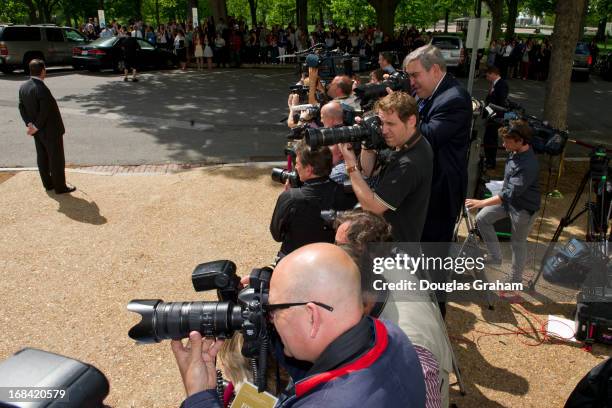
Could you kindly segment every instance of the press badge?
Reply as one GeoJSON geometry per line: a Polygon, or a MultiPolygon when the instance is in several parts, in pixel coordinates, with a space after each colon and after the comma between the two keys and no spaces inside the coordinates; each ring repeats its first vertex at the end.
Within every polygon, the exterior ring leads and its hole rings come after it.
{"type": "Polygon", "coordinates": [[[241,387],[230,407],[231,408],[273,408],[278,399],[269,393],[265,392],[259,393],[254,385],[246,381],[241,387]]]}

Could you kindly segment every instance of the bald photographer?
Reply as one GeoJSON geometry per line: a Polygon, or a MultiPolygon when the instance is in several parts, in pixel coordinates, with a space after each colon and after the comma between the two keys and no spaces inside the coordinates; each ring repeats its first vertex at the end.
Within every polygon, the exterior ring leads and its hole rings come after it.
{"type": "MultiPolygon", "coordinates": [[[[425,382],[415,347],[397,325],[363,316],[359,268],[342,249],[333,245],[319,243],[300,248],[280,261],[271,277],[268,302],[265,306],[267,316],[282,342],[284,354],[288,357],[311,363],[310,368],[296,377],[275,403],[275,408],[310,407],[418,408],[425,407],[425,382]]],[[[217,396],[214,358],[219,348],[214,339],[203,339],[199,332],[192,331],[188,345],[183,345],[180,340],[173,340],[172,346],[187,395],[182,408],[215,408],[221,406],[217,396]]]]}

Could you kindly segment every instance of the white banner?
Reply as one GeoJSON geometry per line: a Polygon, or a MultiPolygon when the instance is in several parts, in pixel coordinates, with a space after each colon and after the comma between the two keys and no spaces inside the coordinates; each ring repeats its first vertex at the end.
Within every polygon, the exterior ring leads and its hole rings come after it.
{"type": "Polygon", "coordinates": [[[106,25],[105,21],[105,17],[104,10],[98,10],[98,18],[99,26],[101,27],[105,27],[106,25]]]}
{"type": "Polygon", "coordinates": [[[198,9],[196,8],[192,8],[193,20],[193,28],[198,27],[199,23],[198,18],[198,9]]]}
{"type": "Polygon", "coordinates": [[[469,20],[465,47],[469,49],[473,48],[473,47],[476,42],[478,48],[486,48],[490,42],[491,34],[491,19],[485,18],[480,18],[480,30],[481,31],[477,32],[477,27],[478,19],[473,18],[469,20]]]}

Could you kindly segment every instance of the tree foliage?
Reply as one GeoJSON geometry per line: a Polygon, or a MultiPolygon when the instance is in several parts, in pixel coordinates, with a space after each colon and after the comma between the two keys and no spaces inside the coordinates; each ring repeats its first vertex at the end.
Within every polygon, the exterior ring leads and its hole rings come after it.
{"type": "Polygon", "coordinates": [[[0,22],[9,22],[13,23],[26,22],[28,19],[28,9],[22,1],[16,0],[0,0],[0,22]]]}
{"type": "Polygon", "coordinates": [[[546,14],[550,15],[554,13],[557,0],[521,0],[519,7],[523,11],[536,16],[542,16],[546,14]]]}
{"type": "Polygon", "coordinates": [[[330,4],[330,8],[333,21],[340,26],[345,26],[353,28],[361,25],[368,26],[376,23],[376,13],[373,7],[365,0],[332,0],[330,4]]]}

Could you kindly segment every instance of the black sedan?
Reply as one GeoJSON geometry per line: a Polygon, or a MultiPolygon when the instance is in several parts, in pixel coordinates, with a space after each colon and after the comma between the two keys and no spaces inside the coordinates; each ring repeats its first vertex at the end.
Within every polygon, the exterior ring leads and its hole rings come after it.
{"type": "MultiPolygon", "coordinates": [[[[112,37],[110,38],[101,38],[85,45],[74,47],[72,51],[72,64],[75,69],[87,69],[91,71],[95,71],[103,69],[111,69],[116,72],[123,72],[125,65],[122,44],[126,37],[112,37]]],[[[158,69],[175,67],[178,62],[177,56],[167,50],[158,48],[141,39],[137,39],[138,44],[137,59],[139,69],[148,68],[153,68],[158,69]]]]}

